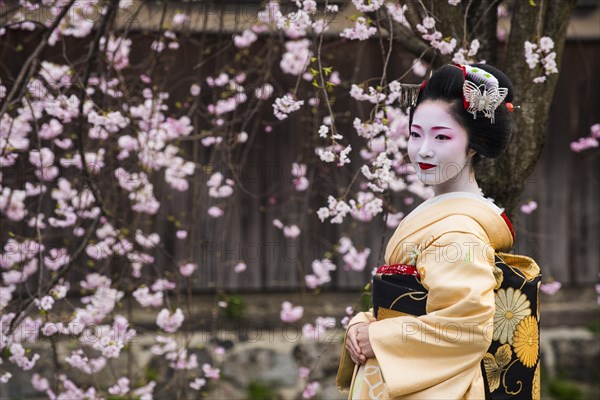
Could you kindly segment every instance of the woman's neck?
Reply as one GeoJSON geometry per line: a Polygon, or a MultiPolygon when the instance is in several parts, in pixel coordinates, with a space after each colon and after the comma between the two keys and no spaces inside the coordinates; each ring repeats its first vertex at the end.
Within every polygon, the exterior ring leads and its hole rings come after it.
{"type": "Polygon", "coordinates": [[[482,191],[479,186],[476,180],[474,170],[466,164],[459,174],[452,179],[434,186],[433,187],[434,195],[436,196],[447,193],[454,192],[467,192],[481,195],[482,191]]]}

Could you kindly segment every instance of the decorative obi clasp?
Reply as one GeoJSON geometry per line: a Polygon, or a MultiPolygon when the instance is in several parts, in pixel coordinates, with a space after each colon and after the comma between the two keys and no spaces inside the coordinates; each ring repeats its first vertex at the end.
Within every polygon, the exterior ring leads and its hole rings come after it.
{"type": "Polygon", "coordinates": [[[420,274],[415,266],[406,264],[394,264],[392,265],[384,265],[379,267],[376,272],[377,274],[400,275],[411,275],[420,278],[420,274]]]}

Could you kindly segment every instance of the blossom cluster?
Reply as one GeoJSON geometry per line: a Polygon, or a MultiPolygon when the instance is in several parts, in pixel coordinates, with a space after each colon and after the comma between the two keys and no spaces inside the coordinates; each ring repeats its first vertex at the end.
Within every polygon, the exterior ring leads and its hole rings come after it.
{"type": "Polygon", "coordinates": [[[457,40],[454,38],[445,38],[441,32],[435,29],[435,20],[432,16],[428,16],[423,19],[422,24],[417,24],[416,29],[420,33],[422,38],[430,43],[431,47],[438,50],[442,54],[444,55],[452,53],[457,44],[457,40]]]}
{"type": "Polygon", "coordinates": [[[337,166],[342,166],[351,162],[348,156],[352,149],[351,145],[345,146],[345,147],[337,143],[329,146],[323,147],[315,147],[315,153],[319,156],[320,160],[328,163],[335,162],[337,166]]]}
{"type": "Polygon", "coordinates": [[[291,94],[286,94],[281,98],[277,98],[273,106],[274,113],[275,117],[280,120],[284,120],[288,118],[289,114],[296,111],[300,109],[304,102],[303,100],[295,100],[291,94]]]}
{"type": "Polygon", "coordinates": [[[305,282],[307,287],[311,289],[315,289],[315,288],[331,281],[330,272],[336,270],[336,266],[331,260],[327,259],[323,259],[321,260],[314,260],[311,265],[312,271],[314,273],[305,276],[305,282]]]}
{"type": "Polygon", "coordinates": [[[383,201],[375,196],[372,192],[357,192],[357,200],[352,199],[347,203],[342,200],[338,200],[331,196],[328,197],[328,207],[322,207],[316,212],[322,223],[326,219],[331,217],[331,224],[341,224],[348,213],[357,220],[365,222],[371,221],[373,217],[382,212],[383,201]]]}
{"type": "Polygon", "coordinates": [[[367,261],[369,256],[371,252],[370,248],[366,248],[362,251],[358,251],[354,246],[350,238],[345,236],[340,238],[338,252],[343,255],[344,267],[345,270],[359,271],[363,271],[366,266],[367,261]]]}
{"type": "Polygon", "coordinates": [[[314,324],[310,324],[308,323],[303,325],[302,330],[303,336],[309,340],[318,341],[324,341],[327,337],[326,333],[328,329],[334,328],[336,324],[335,318],[331,317],[317,317],[314,324]]]}
{"type": "Polygon", "coordinates": [[[480,43],[478,39],[473,39],[470,44],[469,49],[462,48],[455,52],[453,57],[452,62],[458,64],[468,64],[472,63],[476,61],[474,58],[479,51],[480,43]]]}
{"type": "Polygon", "coordinates": [[[533,79],[533,83],[540,83],[545,82],[547,75],[558,73],[556,61],[556,52],[551,50],[554,48],[554,42],[550,37],[544,36],[539,39],[538,43],[536,43],[525,41],[524,46],[526,63],[531,70],[536,69],[540,64],[543,68],[543,74],[533,79]]]}
{"type": "Polygon", "coordinates": [[[590,127],[590,135],[581,138],[576,141],[571,143],[570,147],[572,151],[578,153],[591,148],[598,148],[598,140],[600,140],[600,123],[596,123],[590,127]]]}
{"type": "Polygon", "coordinates": [[[295,224],[288,226],[284,226],[284,224],[278,219],[274,219],[273,222],[273,226],[274,226],[283,231],[285,237],[293,239],[297,238],[299,236],[301,232],[300,228],[296,225],[295,224]]]}
{"type": "Polygon", "coordinates": [[[303,316],[304,311],[304,307],[300,306],[294,306],[290,301],[284,301],[281,306],[280,317],[281,321],[288,323],[296,322],[296,321],[300,320],[303,316]]]}
{"type": "Polygon", "coordinates": [[[361,41],[365,40],[369,38],[377,33],[377,29],[375,27],[371,26],[369,20],[363,16],[356,18],[355,25],[353,28],[347,28],[343,30],[340,34],[341,37],[346,38],[352,40],[357,40],[361,41]]]}

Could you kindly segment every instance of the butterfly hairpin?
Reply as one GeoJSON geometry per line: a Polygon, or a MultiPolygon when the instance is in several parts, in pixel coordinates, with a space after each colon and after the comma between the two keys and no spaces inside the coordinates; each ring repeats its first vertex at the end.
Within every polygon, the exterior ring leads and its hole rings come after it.
{"type": "Polygon", "coordinates": [[[483,112],[485,117],[490,118],[492,124],[494,120],[495,111],[500,104],[504,101],[508,93],[508,89],[503,87],[499,87],[498,80],[490,74],[483,70],[475,68],[466,68],[466,73],[473,81],[465,79],[463,87],[463,93],[464,99],[468,104],[467,111],[473,114],[474,120],[478,111],[483,112]]]}

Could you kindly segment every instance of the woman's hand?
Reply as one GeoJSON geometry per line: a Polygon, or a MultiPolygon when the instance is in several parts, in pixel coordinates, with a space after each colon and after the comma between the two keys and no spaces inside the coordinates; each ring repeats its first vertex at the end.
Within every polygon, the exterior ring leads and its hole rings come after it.
{"type": "Polygon", "coordinates": [[[368,327],[369,323],[363,322],[350,326],[348,330],[346,337],[346,346],[351,358],[355,364],[364,364],[367,358],[362,354],[361,349],[359,345],[358,338],[358,331],[360,327],[364,326],[368,327]]]}
{"type": "Polygon", "coordinates": [[[357,331],[356,338],[360,351],[361,355],[367,358],[374,358],[375,356],[373,349],[370,342],[369,335],[369,326],[368,322],[363,324],[356,324],[358,325],[357,331]]]}

